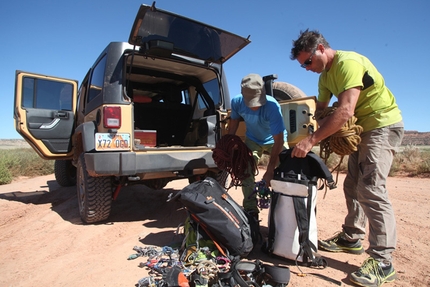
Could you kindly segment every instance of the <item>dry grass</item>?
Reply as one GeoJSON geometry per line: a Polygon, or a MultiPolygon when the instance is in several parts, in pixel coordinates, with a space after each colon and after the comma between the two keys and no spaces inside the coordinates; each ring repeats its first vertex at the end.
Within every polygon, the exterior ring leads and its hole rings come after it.
{"type": "Polygon", "coordinates": [[[49,160],[45,160],[39,157],[37,153],[35,153],[33,149],[29,148],[14,148],[10,149],[0,149],[0,184],[6,184],[11,183],[13,179],[23,176],[32,177],[50,174],[54,173],[54,161],[49,160]]]}

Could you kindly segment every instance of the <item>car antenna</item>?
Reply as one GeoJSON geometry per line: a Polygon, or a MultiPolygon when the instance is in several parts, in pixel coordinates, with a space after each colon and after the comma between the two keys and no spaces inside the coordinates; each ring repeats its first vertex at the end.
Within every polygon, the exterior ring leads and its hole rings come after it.
{"type": "Polygon", "coordinates": [[[156,11],[156,9],[155,5],[156,1],[153,1],[152,5],[151,6],[151,11],[156,11]]]}

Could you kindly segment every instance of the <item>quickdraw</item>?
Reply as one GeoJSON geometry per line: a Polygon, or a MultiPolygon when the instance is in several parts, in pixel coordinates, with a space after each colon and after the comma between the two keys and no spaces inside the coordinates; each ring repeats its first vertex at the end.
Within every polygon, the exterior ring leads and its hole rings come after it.
{"type": "MultiPolygon", "coordinates": [[[[190,280],[202,282],[215,282],[219,273],[229,272],[232,261],[227,257],[216,255],[217,251],[212,251],[205,247],[197,249],[194,245],[184,251],[180,258],[177,250],[167,246],[162,248],[152,247],[135,247],[132,249],[139,253],[133,254],[137,257],[146,256],[147,258],[146,262],[140,262],[139,267],[149,268],[149,276],[140,279],[138,283],[138,287],[167,287],[166,282],[161,278],[167,269],[165,268],[179,267],[184,276],[190,280]]],[[[205,284],[201,285],[198,286],[205,286],[205,284]]],[[[135,256],[130,256],[130,258],[135,256]]]]}
{"type": "Polygon", "coordinates": [[[253,194],[255,194],[256,193],[258,197],[258,201],[257,206],[261,209],[267,209],[270,207],[270,203],[271,191],[264,180],[255,183],[254,191],[253,194]]]}
{"type": "Polygon", "coordinates": [[[155,277],[150,276],[142,278],[138,282],[138,287],[157,287],[158,284],[154,278],[155,277]]]}
{"type": "Polygon", "coordinates": [[[206,279],[211,279],[215,278],[220,270],[214,262],[210,260],[204,260],[198,264],[196,268],[196,272],[202,277],[206,279]]]}
{"type": "Polygon", "coordinates": [[[163,254],[163,250],[162,249],[160,250],[154,247],[141,247],[135,246],[134,245],[133,250],[137,252],[136,254],[133,254],[128,257],[128,260],[136,259],[136,258],[145,256],[150,258],[157,257],[161,256],[163,254]]]}

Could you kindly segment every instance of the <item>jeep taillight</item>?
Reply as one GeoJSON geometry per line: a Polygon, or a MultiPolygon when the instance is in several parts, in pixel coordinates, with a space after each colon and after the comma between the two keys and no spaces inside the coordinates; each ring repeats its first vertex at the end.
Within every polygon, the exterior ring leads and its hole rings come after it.
{"type": "Polygon", "coordinates": [[[120,128],[121,126],[121,108],[118,106],[107,106],[103,108],[103,119],[104,127],[107,128],[120,128]]]}

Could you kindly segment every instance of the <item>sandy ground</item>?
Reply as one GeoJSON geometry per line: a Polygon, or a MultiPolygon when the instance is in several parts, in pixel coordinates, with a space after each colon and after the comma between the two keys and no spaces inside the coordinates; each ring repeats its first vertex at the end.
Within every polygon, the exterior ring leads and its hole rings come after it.
{"type": "MultiPolygon", "coordinates": [[[[63,188],[56,183],[53,175],[22,180],[0,187],[0,286],[135,286],[140,278],[146,277],[147,271],[138,264],[146,260],[143,256],[131,261],[126,259],[134,253],[133,246],[166,246],[174,240],[176,227],[185,219],[185,213],[177,203],[166,203],[167,196],[172,192],[178,191],[188,184],[186,180],[171,182],[164,190],[154,191],[142,186],[134,186],[123,188],[113,207],[109,222],[95,225],[83,225],[79,219],[75,187],[63,188]]],[[[397,218],[398,230],[398,246],[394,256],[394,265],[398,273],[398,280],[386,286],[430,286],[430,268],[429,241],[430,205],[428,191],[430,179],[397,177],[388,179],[388,187],[397,218]]],[[[247,258],[253,260],[258,258],[270,264],[289,265],[291,272],[290,286],[352,286],[348,279],[348,274],[356,269],[367,258],[366,254],[358,255],[321,252],[328,262],[328,267],[324,269],[301,267],[306,276],[298,276],[299,271],[297,267],[267,256],[257,248],[247,258]]],[[[324,239],[333,235],[340,228],[346,210],[341,187],[344,178],[341,174],[337,189],[329,191],[323,200],[323,192],[319,192],[317,217],[319,238],[324,239]]],[[[261,232],[267,235],[267,220],[268,210],[261,210],[261,232]]],[[[240,203],[242,197],[240,189],[231,189],[230,193],[240,203]]],[[[363,243],[366,248],[368,244],[366,239],[363,243]]]]}

